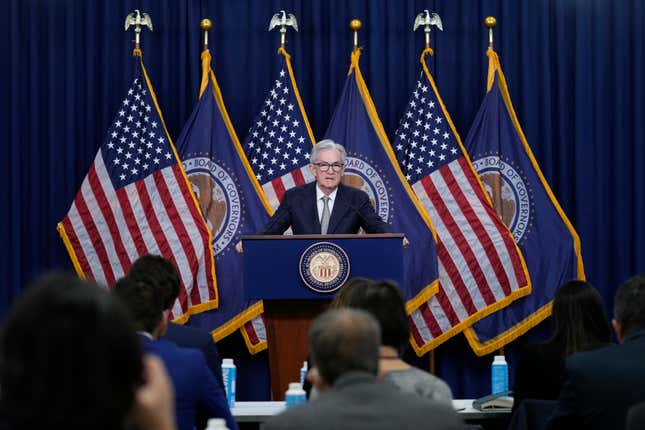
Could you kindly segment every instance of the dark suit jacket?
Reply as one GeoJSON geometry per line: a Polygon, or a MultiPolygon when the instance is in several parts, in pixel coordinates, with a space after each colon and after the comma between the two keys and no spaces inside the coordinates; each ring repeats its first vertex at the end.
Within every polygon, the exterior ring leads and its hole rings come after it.
{"type": "Polygon", "coordinates": [[[381,430],[424,429],[443,430],[462,429],[463,423],[457,413],[450,407],[414,395],[401,393],[396,387],[377,381],[374,376],[361,372],[351,372],[342,376],[337,380],[332,389],[322,394],[313,401],[295,406],[266,422],[263,428],[267,430],[298,429],[322,430],[327,429],[381,430]]]}
{"type": "Polygon", "coordinates": [[[645,400],[645,338],[645,330],[629,335],[622,344],[593,351],[574,354],[566,360],[565,381],[553,416],[549,424],[549,429],[579,428],[592,429],[624,429],[627,410],[633,405],[645,400]]]}
{"type": "MultiPolygon", "coordinates": [[[[264,234],[283,234],[290,226],[294,234],[320,234],[321,227],[317,209],[316,192],[316,182],[303,185],[287,190],[279,207],[267,224],[259,233],[264,234]]],[[[356,234],[361,227],[368,233],[387,233],[392,231],[388,225],[375,212],[366,193],[360,190],[340,184],[335,199],[328,227],[327,234],[356,234]]]]}
{"type": "MultiPolygon", "coordinates": [[[[559,342],[552,341],[547,343],[526,345],[520,352],[515,375],[515,384],[513,390],[514,403],[513,410],[517,408],[524,399],[557,400],[564,381],[565,365],[565,346],[559,342]]],[[[599,344],[584,349],[592,350],[607,346],[610,344],[599,344]]]]}
{"type": "Polygon", "coordinates": [[[196,429],[196,415],[198,411],[211,418],[216,417],[224,418],[229,429],[239,429],[228,407],[225,393],[222,387],[218,385],[212,373],[206,365],[203,354],[199,350],[188,348],[182,348],[169,341],[161,340],[154,341],[142,335],[145,352],[159,357],[164,364],[172,382],[175,392],[176,418],[178,430],[191,430],[196,429]]]}
{"type": "Polygon", "coordinates": [[[165,335],[160,339],[170,341],[183,348],[192,348],[201,350],[206,360],[206,364],[212,372],[220,386],[224,387],[221,366],[221,361],[217,347],[211,335],[205,330],[198,328],[173,323],[169,323],[165,335]]]}
{"type": "Polygon", "coordinates": [[[565,365],[564,346],[555,343],[526,345],[521,351],[519,357],[515,375],[515,382],[513,390],[514,400],[514,411],[524,399],[535,399],[556,400],[561,389],[564,376],[565,365]]]}

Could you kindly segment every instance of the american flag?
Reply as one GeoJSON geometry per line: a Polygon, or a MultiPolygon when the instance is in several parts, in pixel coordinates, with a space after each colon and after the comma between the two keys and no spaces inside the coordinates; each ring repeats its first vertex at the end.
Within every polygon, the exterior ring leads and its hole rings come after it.
{"type": "MultiPolygon", "coordinates": [[[[278,51],[279,59],[273,83],[259,113],[256,117],[243,144],[244,151],[272,209],[276,211],[287,189],[313,181],[314,178],[308,168],[311,149],[315,142],[298,90],[294,76],[289,54],[281,47],[278,51]]],[[[261,316],[245,324],[243,334],[251,350],[255,344],[266,340],[265,327],[261,316]]]]}
{"type": "Polygon", "coordinates": [[[273,84],[259,114],[256,118],[243,145],[248,158],[271,206],[275,210],[281,201],[285,191],[292,187],[304,184],[315,180],[308,168],[311,149],[315,142],[298,92],[288,54],[280,48],[280,62],[273,84]]]}
{"type": "Polygon", "coordinates": [[[393,146],[401,167],[419,200],[428,212],[438,235],[437,251],[439,263],[439,292],[411,315],[414,341],[421,351],[428,351],[481,318],[530,292],[529,279],[524,262],[511,234],[490,204],[443,105],[431,76],[425,65],[396,132],[393,146]]]}
{"type": "Polygon", "coordinates": [[[133,261],[146,253],[161,255],[171,260],[180,272],[182,284],[179,297],[172,309],[172,319],[203,310],[217,308],[217,300],[212,249],[210,245],[210,236],[168,135],[142,62],[138,59],[133,81],[124,98],[101,146],[65,218],[57,226],[79,274],[109,286],[127,273],[133,261]]]}

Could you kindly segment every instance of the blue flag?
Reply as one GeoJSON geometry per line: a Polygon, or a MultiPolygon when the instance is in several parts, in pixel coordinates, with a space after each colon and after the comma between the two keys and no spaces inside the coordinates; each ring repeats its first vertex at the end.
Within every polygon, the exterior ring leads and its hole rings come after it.
{"type": "MultiPolygon", "coordinates": [[[[438,284],[437,256],[434,231],[429,217],[418,201],[398,166],[395,156],[379,118],[359,67],[360,50],[356,50],[352,55],[350,72],[345,83],[343,91],[325,136],[341,144],[346,148],[348,157],[343,182],[347,185],[359,188],[367,192],[374,204],[377,213],[391,225],[393,231],[404,233],[411,243],[404,251],[404,285],[400,286],[405,300],[407,313],[412,315],[410,319],[413,338],[420,338],[420,332],[428,330],[423,319],[415,319],[413,314],[437,292],[438,284]]],[[[416,341],[411,344],[419,352],[416,341]]]]}
{"type": "Polygon", "coordinates": [[[477,322],[464,332],[476,355],[484,355],[495,351],[523,334],[550,315],[553,295],[559,286],[571,279],[584,279],[584,272],[578,236],[550,189],[534,157],[516,116],[497,54],[492,49],[487,52],[489,59],[488,90],[466,140],[465,145],[476,169],[502,219],[512,232],[515,240],[524,256],[533,287],[532,294],[516,301],[511,305],[477,322]]]}
{"type": "MultiPolygon", "coordinates": [[[[242,234],[253,234],[268,221],[270,208],[253,173],[231,123],[215,76],[210,66],[211,56],[207,50],[202,55],[202,81],[199,101],[178,139],[177,145],[183,164],[204,217],[212,232],[212,245],[215,256],[219,297],[219,309],[199,316],[199,324],[211,330],[215,340],[221,339],[261,314],[263,310],[262,302],[251,303],[244,300],[242,273],[242,257],[234,249],[242,234]]],[[[265,342],[254,346],[256,352],[267,347],[265,342]]]]}

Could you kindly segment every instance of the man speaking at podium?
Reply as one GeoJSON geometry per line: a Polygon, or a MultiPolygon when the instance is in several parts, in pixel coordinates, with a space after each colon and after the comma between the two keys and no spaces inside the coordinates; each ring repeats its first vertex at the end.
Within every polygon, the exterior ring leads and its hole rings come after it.
{"type": "Polygon", "coordinates": [[[292,188],[286,191],[280,205],[270,220],[259,233],[267,235],[282,235],[290,226],[294,234],[356,234],[361,227],[366,233],[388,233],[392,230],[377,214],[371,204],[368,195],[361,190],[341,184],[341,179],[345,171],[346,152],[343,146],[327,138],[314,145],[310,158],[309,168],[316,180],[315,182],[292,188]]]}

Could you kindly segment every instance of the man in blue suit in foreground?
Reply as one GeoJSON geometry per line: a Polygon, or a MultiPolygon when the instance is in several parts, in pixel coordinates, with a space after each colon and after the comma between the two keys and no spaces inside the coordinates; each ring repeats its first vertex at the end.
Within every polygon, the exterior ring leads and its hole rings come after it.
{"type": "MultiPolygon", "coordinates": [[[[167,311],[171,310],[179,295],[181,283],[179,274],[175,264],[161,256],[148,254],[140,257],[132,265],[127,276],[132,280],[143,280],[152,281],[161,293],[163,309],[167,311]]],[[[206,360],[207,365],[211,370],[220,386],[224,387],[222,377],[221,362],[218,350],[212,337],[207,331],[196,327],[191,327],[178,324],[168,321],[166,332],[161,339],[170,341],[184,348],[193,348],[201,350],[206,360]]],[[[206,421],[198,422],[198,427],[206,427],[206,421]]]]}
{"type": "Polygon", "coordinates": [[[113,293],[129,310],[137,326],[146,352],[158,356],[163,362],[174,385],[177,426],[179,430],[196,430],[196,417],[198,413],[209,418],[217,417],[225,419],[230,430],[237,430],[238,427],[227,405],[224,389],[217,383],[213,374],[207,366],[203,355],[200,351],[189,348],[182,348],[171,342],[159,339],[166,330],[167,322],[166,313],[163,309],[162,295],[154,283],[141,278],[134,280],[123,278],[117,282],[113,289],[113,293]]]}
{"type": "Polygon", "coordinates": [[[388,233],[392,230],[377,214],[371,204],[368,196],[365,192],[342,184],[341,180],[345,169],[346,153],[344,147],[328,139],[319,142],[314,146],[310,159],[309,168],[317,181],[287,190],[279,207],[260,233],[265,234],[283,234],[290,226],[294,234],[356,234],[361,227],[366,233],[388,233]]]}
{"type": "Polygon", "coordinates": [[[575,428],[596,429],[624,429],[627,412],[632,405],[645,400],[645,322],[645,276],[639,275],[631,278],[618,288],[614,302],[614,317],[612,324],[620,344],[597,350],[575,354],[566,360],[565,382],[559,396],[557,407],[549,424],[548,429],[571,429],[575,428]]]}

